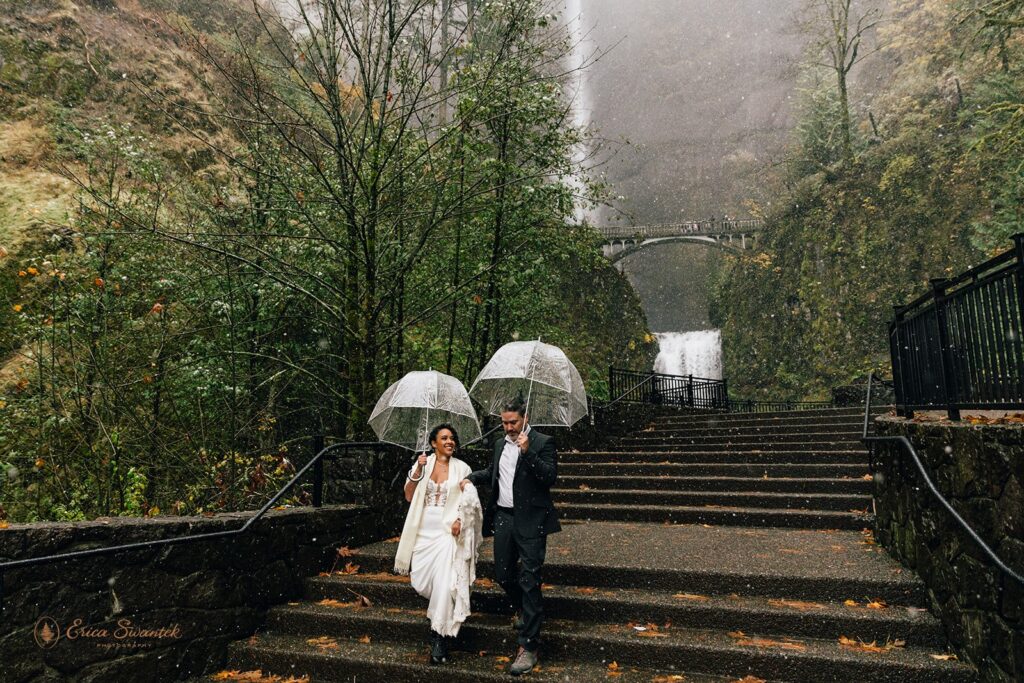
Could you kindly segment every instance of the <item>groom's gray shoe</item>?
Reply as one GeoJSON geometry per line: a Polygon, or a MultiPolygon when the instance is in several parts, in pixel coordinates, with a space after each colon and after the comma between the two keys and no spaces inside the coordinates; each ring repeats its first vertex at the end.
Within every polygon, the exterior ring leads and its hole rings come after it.
{"type": "Polygon", "coordinates": [[[524,648],[520,648],[518,655],[509,667],[509,673],[513,675],[519,675],[530,672],[538,663],[537,653],[529,651],[524,648]]]}

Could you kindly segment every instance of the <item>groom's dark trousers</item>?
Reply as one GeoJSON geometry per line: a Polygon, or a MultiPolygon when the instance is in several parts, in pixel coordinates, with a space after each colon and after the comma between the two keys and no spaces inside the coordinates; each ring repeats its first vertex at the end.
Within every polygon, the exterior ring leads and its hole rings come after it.
{"type": "Polygon", "coordinates": [[[515,608],[522,610],[523,625],[518,638],[519,644],[531,652],[537,649],[543,614],[541,590],[541,573],[545,557],[547,535],[562,530],[551,498],[550,488],[557,478],[557,455],[553,438],[532,429],[528,433],[529,445],[526,453],[520,453],[513,478],[513,504],[511,508],[498,507],[500,459],[506,442],[504,438],[498,439],[489,466],[467,476],[475,486],[490,486],[491,495],[484,517],[484,536],[494,535],[495,580],[502,586],[515,608]]]}

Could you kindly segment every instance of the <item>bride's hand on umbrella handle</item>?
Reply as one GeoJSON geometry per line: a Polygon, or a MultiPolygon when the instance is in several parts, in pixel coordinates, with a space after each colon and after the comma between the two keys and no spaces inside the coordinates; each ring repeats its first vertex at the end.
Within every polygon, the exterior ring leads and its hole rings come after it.
{"type": "Polygon", "coordinates": [[[453,536],[458,537],[461,532],[461,520],[457,520],[453,524],[451,528],[451,532],[453,536]]]}
{"type": "Polygon", "coordinates": [[[460,491],[464,491],[465,487],[468,483],[471,483],[469,479],[468,478],[460,481],[459,484],[460,491]]]}

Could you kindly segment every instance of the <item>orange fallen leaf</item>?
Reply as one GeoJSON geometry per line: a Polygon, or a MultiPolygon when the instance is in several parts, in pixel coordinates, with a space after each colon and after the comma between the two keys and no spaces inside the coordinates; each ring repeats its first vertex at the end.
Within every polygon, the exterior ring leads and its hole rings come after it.
{"type": "Polygon", "coordinates": [[[407,575],[397,575],[386,572],[377,572],[375,573],[367,573],[361,574],[361,577],[365,579],[371,579],[375,581],[390,582],[409,583],[411,578],[407,575]]]}
{"type": "Polygon", "coordinates": [[[352,602],[344,602],[334,599],[326,598],[317,602],[319,605],[337,608],[347,608],[354,607],[356,603],[352,602]]]}
{"type": "Polygon", "coordinates": [[[497,656],[494,660],[500,663],[506,663],[510,662],[510,658],[507,656],[497,656]]]}
{"type": "Polygon", "coordinates": [[[695,601],[708,601],[711,599],[708,597],[703,595],[697,594],[682,593],[678,593],[673,595],[675,599],[695,601]]]}
{"type": "Polygon", "coordinates": [[[0,520],[0,530],[7,529],[10,527],[9,522],[8,522],[4,520],[0,520]]]}
{"type": "Polygon", "coordinates": [[[347,562],[345,566],[341,573],[349,575],[358,573],[360,566],[351,562],[347,562]]]}
{"type": "Polygon", "coordinates": [[[869,473],[870,474],[865,474],[862,478],[862,479],[867,481],[871,481],[874,479],[873,475],[869,473]]]}
{"type": "Polygon", "coordinates": [[[806,611],[817,609],[821,609],[825,608],[820,603],[796,600],[774,599],[769,599],[768,603],[773,606],[778,607],[783,607],[806,611]]]}
{"type": "Polygon", "coordinates": [[[942,661],[957,661],[958,659],[957,654],[947,653],[945,654],[930,654],[929,656],[934,659],[942,661]]]}
{"type": "Polygon", "coordinates": [[[651,683],[682,683],[686,680],[685,676],[676,674],[670,675],[658,675],[653,678],[651,683]]]}
{"type": "Polygon", "coordinates": [[[905,641],[901,640],[894,640],[888,641],[883,645],[878,645],[876,640],[870,643],[866,643],[860,640],[854,640],[845,636],[840,636],[839,641],[841,647],[862,651],[876,653],[880,653],[905,646],[905,641]]]}
{"type": "Polygon", "coordinates": [[[767,638],[757,637],[742,637],[736,639],[736,644],[742,646],[750,646],[760,648],[777,648],[787,650],[795,650],[799,651],[807,649],[802,642],[791,639],[775,640],[767,638]]]}
{"type": "Polygon", "coordinates": [[[758,678],[752,675],[748,675],[741,679],[737,679],[734,683],[768,683],[765,679],[758,678]]]}
{"type": "Polygon", "coordinates": [[[843,604],[848,607],[855,607],[859,606],[857,602],[851,599],[846,599],[843,604]]]}
{"type": "Polygon", "coordinates": [[[480,587],[487,588],[493,588],[495,585],[494,581],[488,578],[484,577],[476,578],[475,585],[480,587]]]}
{"type": "Polygon", "coordinates": [[[620,668],[616,661],[613,661],[607,665],[607,669],[610,671],[618,671],[620,668]]]}
{"type": "Polygon", "coordinates": [[[573,590],[578,593],[585,595],[592,595],[598,592],[598,589],[593,587],[578,587],[573,590]]]}
{"type": "Polygon", "coordinates": [[[339,557],[350,557],[358,554],[358,550],[352,550],[346,546],[342,546],[344,547],[338,548],[337,553],[339,557]]]}
{"type": "Polygon", "coordinates": [[[885,609],[888,605],[882,600],[875,600],[867,603],[867,607],[870,609],[885,609]]]}
{"type": "Polygon", "coordinates": [[[320,636],[322,637],[311,638],[306,640],[307,644],[312,645],[323,651],[339,649],[340,647],[337,641],[333,638],[326,636],[320,636]]]}
{"type": "Polygon", "coordinates": [[[358,640],[358,642],[365,644],[369,644],[371,643],[371,639],[369,635],[362,635],[358,640]]]}
{"type": "Polygon", "coordinates": [[[580,484],[579,486],[579,490],[584,491],[588,491],[592,488],[585,484],[580,484]]]}

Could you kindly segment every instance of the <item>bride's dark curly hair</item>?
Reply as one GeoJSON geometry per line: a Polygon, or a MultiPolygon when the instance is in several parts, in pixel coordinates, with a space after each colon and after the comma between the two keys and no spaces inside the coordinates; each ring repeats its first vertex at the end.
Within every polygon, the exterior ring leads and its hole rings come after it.
{"type": "Polygon", "coordinates": [[[451,432],[456,445],[456,450],[460,447],[460,442],[458,434],[455,428],[449,423],[442,423],[437,425],[429,432],[428,443],[433,444],[441,430],[446,429],[451,432]]]}

